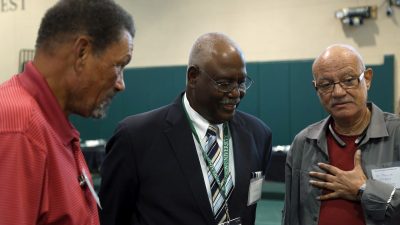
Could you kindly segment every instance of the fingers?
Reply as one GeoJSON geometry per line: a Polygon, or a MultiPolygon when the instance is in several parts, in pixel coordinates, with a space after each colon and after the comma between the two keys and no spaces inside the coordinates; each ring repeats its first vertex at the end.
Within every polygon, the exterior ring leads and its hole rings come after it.
{"type": "Polygon", "coordinates": [[[328,164],[322,163],[318,163],[318,166],[322,169],[330,173],[330,174],[337,175],[341,170],[334,166],[328,164]]]}
{"type": "Polygon", "coordinates": [[[312,171],[310,172],[309,173],[310,176],[318,179],[321,180],[329,182],[333,182],[334,180],[334,176],[325,173],[313,172],[312,171]]]}
{"type": "Polygon", "coordinates": [[[349,171],[344,171],[334,166],[328,164],[322,163],[318,163],[318,166],[325,171],[320,172],[316,172],[312,171],[308,174],[314,179],[309,181],[312,186],[320,189],[327,190],[330,192],[320,196],[317,199],[321,200],[336,199],[338,198],[350,200],[355,200],[358,189],[361,185],[365,183],[367,178],[364,173],[362,168],[361,159],[361,151],[357,150],[354,155],[354,169],[349,171]]]}
{"type": "Polygon", "coordinates": [[[354,159],[354,167],[353,171],[358,174],[358,177],[362,180],[363,184],[367,178],[364,172],[362,167],[361,156],[361,150],[359,149],[355,152],[354,159]]]}
{"type": "Polygon", "coordinates": [[[355,152],[354,159],[354,167],[357,168],[357,167],[361,168],[361,150],[359,149],[355,152]]]}
{"type": "Polygon", "coordinates": [[[333,183],[332,183],[320,181],[312,180],[310,180],[309,183],[314,186],[321,189],[333,190],[334,192],[335,188],[333,183]]]}

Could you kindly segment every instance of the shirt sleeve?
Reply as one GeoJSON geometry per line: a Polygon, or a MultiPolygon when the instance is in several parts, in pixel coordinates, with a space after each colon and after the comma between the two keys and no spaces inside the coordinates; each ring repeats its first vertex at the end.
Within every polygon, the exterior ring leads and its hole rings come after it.
{"type": "Polygon", "coordinates": [[[22,133],[0,133],[0,218],[1,224],[14,225],[35,225],[39,219],[39,214],[41,210],[41,205],[46,203],[41,201],[45,192],[44,188],[45,184],[45,175],[46,155],[42,149],[32,144],[26,136],[22,133]]]}
{"type": "Polygon", "coordinates": [[[282,214],[282,223],[283,225],[287,225],[292,224],[293,219],[292,219],[297,213],[292,211],[293,205],[297,205],[296,198],[292,198],[292,191],[296,191],[292,189],[292,157],[291,152],[292,154],[292,148],[291,148],[287,155],[285,166],[285,193],[284,206],[282,214]]]}
{"type": "Polygon", "coordinates": [[[393,186],[376,180],[368,180],[366,184],[366,188],[362,197],[361,202],[365,211],[366,211],[367,216],[375,220],[380,221],[388,219],[400,213],[400,191],[395,189],[393,186]]]}

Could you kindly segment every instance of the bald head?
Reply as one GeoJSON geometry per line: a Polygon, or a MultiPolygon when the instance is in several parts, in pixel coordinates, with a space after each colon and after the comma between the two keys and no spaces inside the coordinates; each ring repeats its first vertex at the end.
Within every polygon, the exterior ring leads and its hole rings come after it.
{"type": "Polygon", "coordinates": [[[246,91],[238,87],[246,81],[247,75],[245,61],[241,50],[237,44],[226,35],[219,33],[208,33],[199,37],[195,42],[191,50],[187,72],[187,78],[186,95],[191,106],[194,110],[211,123],[216,124],[222,123],[231,119],[235,112],[236,108],[240,101],[244,96],[246,91]]]}
{"type": "Polygon", "coordinates": [[[356,67],[355,69],[359,71],[360,73],[365,70],[365,65],[361,56],[353,47],[349,45],[339,44],[334,44],[325,49],[315,60],[313,64],[312,69],[314,77],[319,74],[323,73],[327,71],[332,71],[334,70],[339,71],[344,69],[347,67],[356,67]]]}
{"type": "MultiPolygon", "coordinates": [[[[368,90],[370,88],[373,74],[372,69],[366,69],[361,55],[352,47],[348,45],[338,44],[330,46],[321,53],[315,60],[312,67],[314,79],[314,84],[317,90],[318,96],[322,105],[331,116],[335,122],[335,127],[340,127],[342,131],[346,130],[345,135],[347,131],[352,132],[356,130],[359,135],[357,126],[361,124],[364,129],[364,121],[369,121],[367,104],[368,90]],[[354,130],[351,126],[355,126],[354,130]]],[[[363,129],[359,130],[361,134],[363,129]]]]}
{"type": "Polygon", "coordinates": [[[209,62],[215,60],[216,58],[220,59],[222,63],[232,60],[231,56],[239,56],[240,60],[244,61],[243,54],[242,56],[242,51],[236,43],[230,38],[224,34],[220,33],[206,33],[198,38],[193,45],[190,53],[189,60],[189,66],[194,65],[203,66],[209,62]]]}

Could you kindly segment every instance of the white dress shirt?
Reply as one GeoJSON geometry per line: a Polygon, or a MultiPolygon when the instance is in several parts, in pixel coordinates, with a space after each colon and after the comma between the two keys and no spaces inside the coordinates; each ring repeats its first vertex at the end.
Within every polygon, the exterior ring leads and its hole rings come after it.
{"type": "MultiPolygon", "coordinates": [[[[207,172],[207,165],[203,157],[202,153],[202,149],[205,149],[206,137],[206,133],[210,123],[190,106],[189,102],[185,93],[183,97],[184,106],[189,117],[191,121],[201,143],[201,147],[196,139],[194,134],[192,133],[193,138],[196,148],[198,156],[199,161],[201,166],[203,176],[209,199],[211,205],[212,207],[212,202],[210,185],[207,172]]],[[[232,137],[230,137],[229,142],[229,170],[232,177],[233,185],[235,185],[235,173],[232,137]]],[[[219,131],[217,135],[217,141],[220,148],[222,147],[223,133],[223,124],[217,124],[219,131]]]]}

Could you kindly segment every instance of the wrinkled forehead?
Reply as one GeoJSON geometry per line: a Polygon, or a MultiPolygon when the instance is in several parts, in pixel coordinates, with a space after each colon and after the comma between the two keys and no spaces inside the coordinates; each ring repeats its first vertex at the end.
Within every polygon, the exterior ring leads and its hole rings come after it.
{"type": "Polygon", "coordinates": [[[210,54],[211,57],[209,59],[208,64],[213,64],[218,67],[223,68],[229,68],[231,67],[240,68],[245,66],[245,61],[242,52],[238,49],[233,46],[229,45],[225,45],[227,46],[216,46],[216,47],[210,54]]]}
{"type": "Polygon", "coordinates": [[[341,76],[344,74],[358,74],[364,71],[365,67],[362,59],[360,55],[354,49],[346,47],[340,46],[335,46],[325,50],[321,55],[316,58],[313,64],[312,69],[314,79],[316,79],[320,76],[331,76],[329,77],[341,76]]]}

